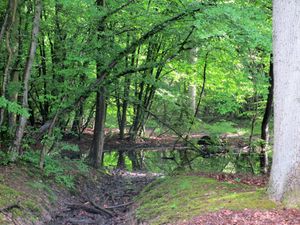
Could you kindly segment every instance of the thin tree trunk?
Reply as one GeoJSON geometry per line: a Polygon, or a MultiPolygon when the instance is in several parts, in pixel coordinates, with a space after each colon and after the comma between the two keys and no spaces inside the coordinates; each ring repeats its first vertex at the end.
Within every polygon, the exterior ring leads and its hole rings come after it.
{"type": "Polygon", "coordinates": [[[5,14],[3,23],[1,27],[0,36],[0,47],[1,45],[2,39],[6,30],[8,21],[9,14],[10,8],[10,3],[8,3],[8,8],[6,13],[5,14]]]}
{"type": "MultiPolygon", "coordinates": [[[[9,113],[9,125],[10,129],[14,130],[13,129],[15,128],[17,120],[16,120],[17,118],[15,113],[9,113]]],[[[16,82],[15,83],[19,82],[19,72],[16,70],[15,69],[12,73],[12,82],[16,82]]],[[[15,92],[11,93],[10,97],[10,101],[13,102],[17,102],[18,98],[18,91],[13,91],[15,92]]]]}
{"type": "Polygon", "coordinates": [[[200,93],[198,102],[196,108],[195,112],[194,117],[197,117],[199,113],[200,107],[200,106],[202,99],[205,89],[206,82],[207,72],[208,61],[209,51],[208,51],[205,56],[205,60],[203,70],[203,79],[201,91],[200,93]]]}
{"type": "Polygon", "coordinates": [[[269,82],[269,85],[267,102],[262,122],[261,127],[261,138],[264,142],[261,147],[262,147],[260,154],[260,164],[261,172],[263,173],[267,173],[268,171],[269,164],[267,151],[269,144],[269,122],[272,115],[273,96],[274,82],[272,55],[270,57],[269,82]]]}
{"type": "MultiPolygon", "coordinates": [[[[14,0],[10,2],[9,18],[7,22],[6,20],[7,25],[6,38],[6,45],[8,53],[8,57],[5,69],[4,74],[2,85],[2,88],[1,97],[7,98],[7,87],[11,70],[11,65],[13,61],[13,58],[16,48],[12,49],[11,44],[11,35],[13,26],[15,22],[15,18],[17,7],[17,0],[14,0]]],[[[4,121],[5,108],[1,108],[0,111],[0,127],[1,127],[4,121]]],[[[0,40],[1,43],[1,39],[0,40]]]]}
{"type": "Polygon", "coordinates": [[[120,150],[118,152],[118,157],[117,168],[122,169],[126,168],[125,167],[125,160],[124,151],[120,150]]]}
{"type": "MultiPolygon", "coordinates": [[[[48,152],[51,147],[50,145],[49,147],[49,143],[44,143],[41,151],[40,156],[39,166],[41,170],[44,168],[45,164],[45,159],[48,152]]],[[[47,133],[48,138],[51,138],[53,133],[53,130],[55,126],[55,124],[58,118],[58,114],[57,112],[52,120],[47,133]]]]}
{"type": "MultiPolygon", "coordinates": [[[[41,0],[36,0],[35,16],[34,17],[32,35],[31,39],[31,43],[28,57],[24,73],[24,78],[23,82],[24,84],[23,88],[22,107],[24,108],[28,108],[28,99],[29,85],[29,81],[34,60],[37,46],[39,29],[40,29],[40,18],[41,14],[42,6],[41,0]]],[[[17,155],[20,151],[21,146],[21,142],[24,134],[25,128],[27,122],[27,118],[23,115],[21,115],[19,121],[19,125],[16,131],[15,139],[11,147],[11,151],[16,153],[14,158],[12,159],[15,160],[17,155]]]]}
{"type": "MultiPolygon", "coordinates": [[[[106,114],[106,100],[105,102],[106,88],[102,85],[98,91],[97,90],[96,101],[96,112],[95,119],[94,132],[92,146],[89,153],[88,160],[91,166],[95,168],[99,168],[100,167],[102,162],[104,149],[103,150],[104,145],[105,131],[104,133],[106,114]]],[[[97,59],[96,62],[97,79],[101,79],[102,77],[101,71],[103,66],[101,62],[97,59]]],[[[98,25],[98,32],[100,33],[104,31],[105,29],[105,24],[100,21],[98,25]]],[[[96,2],[97,6],[101,6],[104,7],[106,2],[104,1],[106,0],[97,0],[96,2]]],[[[100,42],[101,38],[100,35],[98,35],[98,39],[100,42]]]]}
{"type": "Polygon", "coordinates": [[[95,125],[92,146],[90,150],[88,158],[90,165],[94,167],[95,168],[99,168],[102,160],[104,141],[104,137],[105,117],[106,108],[105,99],[105,88],[101,87],[96,96],[96,108],[95,125]]]}

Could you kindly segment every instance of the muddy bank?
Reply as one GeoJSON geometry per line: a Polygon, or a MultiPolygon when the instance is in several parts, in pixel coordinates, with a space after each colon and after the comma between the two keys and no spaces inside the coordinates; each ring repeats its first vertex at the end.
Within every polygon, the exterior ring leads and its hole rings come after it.
{"type": "Polygon", "coordinates": [[[53,213],[53,219],[46,224],[51,225],[110,225],[125,224],[132,225],[137,224],[134,214],[135,205],[133,199],[141,192],[144,187],[157,178],[158,174],[135,173],[131,173],[123,171],[113,171],[111,175],[105,175],[100,178],[92,179],[82,185],[76,197],[75,196],[65,199],[53,213]]]}
{"type": "Polygon", "coordinates": [[[140,173],[133,173],[122,171],[100,172],[102,171],[90,169],[86,174],[74,174],[76,185],[73,190],[69,190],[65,187],[56,183],[36,168],[27,164],[15,166],[17,165],[0,166],[0,225],[45,225],[76,225],[95,224],[99,225],[128,224],[132,225],[136,223],[134,216],[135,205],[133,200],[147,184],[155,180],[158,175],[154,174],[140,173]]]}

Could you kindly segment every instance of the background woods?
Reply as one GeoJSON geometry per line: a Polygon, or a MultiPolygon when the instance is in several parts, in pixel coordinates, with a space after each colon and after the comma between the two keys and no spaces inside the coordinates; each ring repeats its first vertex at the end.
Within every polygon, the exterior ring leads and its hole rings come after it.
{"type": "MultiPolygon", "coordinates": [[[[58,140],[67,133],[80,137],[86,128],[93,126],[95,130],[92,146],[89,153],[89,162],[95,167],[100,166],[103,152],[105,127],[118,126],[120,139],[127,137],[134,142],[144,132],[146,127],[160,126],[158,121],[150,113],[154,113],[157,117],[182,134],[201,125],[201,120],[253,119],[256,124],[262,117],[268,94],[268,86],[271,42],[270,35],[270,10],[265,3],[242,2],[227,3],[220,1],[192,2],[186,1],[169,1],[163,4],[158,1],[46,1],[42,3],[38,1],[15,1],[1,2],[1,65],[2,69],[1,90],[1,149],[12,156],[12,160],[33,144],[40,142],[42,155],[47,154],[58,140]],[[187,93],[192,88],[192,94],[187,93]]],[[[264,123],[269,120],[266,116],[264,123]]]]}

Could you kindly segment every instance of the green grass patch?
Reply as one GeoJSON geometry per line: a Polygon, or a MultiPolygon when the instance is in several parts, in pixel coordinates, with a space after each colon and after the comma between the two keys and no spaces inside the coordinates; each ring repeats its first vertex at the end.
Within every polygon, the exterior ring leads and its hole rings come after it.
{"type": "MultiPolygon", "coordinates": [[[[5,208],[11,205],[16,204],[20,207],[18,208],[14,208],[9,211],[12,213],[13,218],[24,217],[31,218],[31,220],[34,220],[40,216],[42,210],[39,204],[33,199],[32,199],[21,192],[19,192],[3,184],[0,184],[0,208],[5,208]]],[[[5,222],[5,220],[0,218],[0,225],[2,223],[1,222],[5,222]]]]}
{"type": "Polygon", "coordinates": [[[204,124],[203,126],[204,130],[205,130],[212,134],[218,135],[226,133],[238,133],[239,129],[235,126],[237,126],[234,122],[228,121],[221,121],[210,124],[204,124]]]}
{"type": "Polygon", "coordinates": [[[46,192],[49,200],[52,204],[53,203],[57,200],[57,196],[56,195],[49,185],[46,184],[38,181],[33,181],[35,182],[27,182],[27,185],[32,188],[43,192],[46,192]]]}
{"type": "Polygon", "coordinates": [[[21,193],[3,184],[0,184],[0,208],[4,208],[14,203],[17,203],[18,199],[21,195],[21,193]]]}
{"type": "Polygon", "coordinates": [[[200,214],[210,212],[217,211],[223,209],[238,210],[242,210],[246,208],[251,209],[269,209],[276,208],[276,204],[266,198],[265,190],[258,188],[242,184],[236,184],[224,182],[220,182],[213,179],[206,178],[195,176],[182,176],[164,178],[157,181],[144,190],[137,199],[139,206],[137,210],[137,216],[139,220],[150,222],[151,225],[170,223],[181,220],[188,219],[200,214]]]}

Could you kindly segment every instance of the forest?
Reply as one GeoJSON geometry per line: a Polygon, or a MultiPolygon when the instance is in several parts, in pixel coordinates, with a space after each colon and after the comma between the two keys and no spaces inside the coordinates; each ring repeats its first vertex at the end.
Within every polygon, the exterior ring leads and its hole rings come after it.
{"type": "Polygon", "coordinates": [[[300,3],[296,1],[267,0],[38,0],[0,0],[0,224],[26,225],[31,224],[64,225],[163,224],[211,224],[215,225],[224,224],[300,224],[300,171],[299,112],[300,94],[299,90],[300,30],[300,3]]]}

